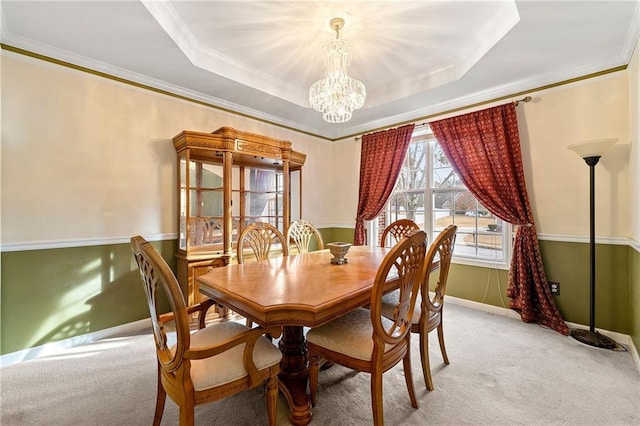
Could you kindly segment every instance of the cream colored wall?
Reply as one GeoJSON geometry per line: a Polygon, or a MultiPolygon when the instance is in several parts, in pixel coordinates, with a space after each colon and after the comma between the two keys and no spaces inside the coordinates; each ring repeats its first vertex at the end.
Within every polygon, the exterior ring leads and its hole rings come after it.
{"type": "Polygon", "coordinates": [[[332,220],[335,227],[354,228],[357,208],[359,187],[360,153],[361,144],[352,137],[341,141],[335,142],[333,148],[334,168],[335,184],[333,189],[334,193],[333,213],[332,220]]]}
{"type": "Polygon", "coordinates": [[[589,167],[574,152],[567,149],[567,145],[595,138],[614,137],[619,138],[619,143],[603,155],[595,170],[596,224],[596,236],[626,238],[628,230],[628,177],[629,153],[627,75],[624,71],[532,94],[534,100],[519,107],[519,123],[525,168],[528,172],[527,181],[529,195],[537,225],[537,231],[541,234],[580,237],[587,236],[589,232],[589,167]]]}
{"type": "Polygon", "coordinates": [[[307,159],[302,171],[303,179],[302,187],[303,195],[302,218],[312,223],[319,228],[332,227],[333,206],[336,201],[334,190],[333,143],[325,140],[293,134],[291,138],[296,137],[294,144],[296,150],[307,154],[307,159]]]}
{"type": "Polygon", "coordinates": [[[2,55],[2,163],[2,245],[42,242],[62,243],[66,241],[115,240],[139,233],[149,237],[176,234],[175,152],[171,138],[183,130],[210,131],[226,126],[291,141],[294,149],[308,155],[303,172],[303,192],[313,196],[303,196],[303,216],[313,222],[323,222],[331,210],[332,192],[332,143],[272,125],[55,65],[4,51],[2,55]]]}
{"type": "MultiPolygon", "coordinates": [[[[533,98],[532,102],[520,104],[517,108],[518,112],[523,158],[530,200],[536,222],[538,233],[559,238],[586,237],[589,231],[589,179],[588,167],[576,154],[565,147],[570,144],[583,140],[601,137],[618,137],[621,141],[602,158],[596,169],[597,224],[596,231],[597,236],[627,238],[629,219],[628,199],[629,191],[628,180],[629,152],[627,78],[625,71],[605,76],[530,94],[533,98]]],[[[336,174],[341,173],[344,181],[339,190],[346,200],[348,194],[357,194],[359,177],[359,158],[360,144],[352,138],[337,142],[335,150],[341,154],[336,157],[336,174]]],[[[348,202],[343,202],[336,222],[353,225],[358,197],[351,196],[348,202]]],[[[486,108],[493,105],[485,105],[479,108],[486,108]]],[[[437,119],[448,117],[444,115],[437,119]]]]}
{"type": "MultiPolygon", "coordinates": [[[[354,227],[357,202],[361,142],[350,138],[333,143],[261,122],[3,51],[2,60],[2,101],[12,109],[2,108],[2,244],[47,241],[123,238],[137,232],[144,235],[175,234],[175,174],[175,153],[170,138],[184,129],[210,131],[224,125],[292,141],[294,149],[308,154],[303,174],[303,217],[321,227],[354,227]]],[[[596,170],[597,236],[640,239],[638,188],[638,150],[629,150],[629,131],[638,133],[638,121],[628,126],[629,109],[627,72],[613,74],[532,94],[534,101],[518,106],[524,162],[530,196],[539,233],[546,235],[587,237],[588,230],[588,168],[574,153],[566,149],[567,144],[596,137],[619,137],[621,142],[603,157],[596,170]],[[629,154],[636,165],[629,185],[629,154]]],[[[637,54],[628,72],[638,73],[637,54]]]]}

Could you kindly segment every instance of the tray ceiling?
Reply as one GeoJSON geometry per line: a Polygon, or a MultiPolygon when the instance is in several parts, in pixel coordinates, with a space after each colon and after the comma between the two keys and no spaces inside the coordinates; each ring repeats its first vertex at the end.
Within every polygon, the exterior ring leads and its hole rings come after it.
{"type": "Polygon", "coordinates": [[[243,1],[2,1],[2,43],[137,82],[332,140],[420,118],[444,111],[523,92],[554,83],[627,65],[639,34],[638,1],[243,1]],[[329,20],[337,15],[347,21],[340,35],[352,44],[352,60],[347,73],[361,80],[368,89],[365,104],[348,123],[328,124],[309,105],[308,88],[325,74],[322,46],[336,35],[329,26],[329,20]]]}

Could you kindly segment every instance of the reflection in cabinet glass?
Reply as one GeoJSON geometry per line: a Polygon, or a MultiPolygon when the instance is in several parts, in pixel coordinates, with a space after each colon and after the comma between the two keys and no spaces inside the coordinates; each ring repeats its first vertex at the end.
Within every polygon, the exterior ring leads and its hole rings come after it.
{"type": "Polygon", "coordinates": [[[290,142],[223,127],[212,133],[184,131],[172,138],[178,157],[178,278],[190,303],[198,302],[199,297],[194,286],[196,276],[212,267],[223,266],[231,262],[235,252],[238,237],[247,224],[256,221],[268,222],[285,233],[290,222],[301,217],[301,170],[307,156],[292,150],[290,142]]]}
{"type": "Polygon", "coordinates": [[[208,164],[190,159],[188,168],[187,166],[186,151],[179,153],[180,187],[180,212],[179,249],[184,250],[192,249],[197,250],[222,251],[223,190],[222,169],[220,165],[208,164]]]}

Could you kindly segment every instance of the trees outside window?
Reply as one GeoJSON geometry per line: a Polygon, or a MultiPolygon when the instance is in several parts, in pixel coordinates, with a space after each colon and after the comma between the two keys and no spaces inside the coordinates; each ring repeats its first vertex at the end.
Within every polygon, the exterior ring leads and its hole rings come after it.
{"type": "Polygon", "coordinates": [[[372,221],[370,234],[374,239],[369,244],[378,245],[385,226],[396,220],[404,218],[412,220],[428,233],[432,242],[440,231],[450,224],[458,224],[458,232],[454,254],[455,259],[464,263],[490,263],[497,266],[507,267],[510,253],[510,226],[506,226],[475,199],[462,183],[426,125],[415,130],[401,171],[387,205],[376,221],[372,221]]]}

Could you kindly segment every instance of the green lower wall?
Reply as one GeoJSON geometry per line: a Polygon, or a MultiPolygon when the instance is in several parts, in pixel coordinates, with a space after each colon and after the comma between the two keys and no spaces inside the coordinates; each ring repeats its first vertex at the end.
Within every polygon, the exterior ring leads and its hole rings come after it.
{"type": "MultiPolygon", "coordinates": [[[[565,321],[589,325],[590,282],[589,271],[589,244],[579,243],[540,241],[541,252],[548,280],[560,283],[560,294],[553,297],[565,321]]],[[[596,247],[596,327],[625,334],[631,334],[632,316],[629,285],[629,252],[634,250],[627,246],[601,244],[596,247]]],[[[510,299],[506,295],[508,280],[508,271],[455,264],[451,266],[447,291],[448,295],[501,307],[508,307],[510,299]]]]}
{"type": "MultiPolygon", "coordinates": [[[[0,313],[1,353],[6,354],[56,341],[97,331],[149,317],[149,311],[140,278],[129,244],[10,252],[3,252],[1,256],[1,309],[0,313]]],[[[153,243],[175,271],[176,241],[153,243]]]]}
{"type": "Polygon", "coordinates": [[[629,250],[630,277],[629,281],[630,293],[630,327],[631,329],[630,334],[633,340],[635,346],[640,352],[640,252],[631,248],[629,250]]]}
{"type": "Polygon", "coordinates": [[[354,237],[354,229],[344,228],[324,228],[319,230],[324,240],[325,244],[331,242],[344,242],[353,243],[354,237]]]}
{"type": "MultiPolygon", "coordinates": [[[[545,241],[540,242],[543,260],[548,280],[560,282],[560,296],[555,297],[560,310],[567,321],[582,324],[589,324],[590,282],[590,261],[589,244],[545,241]]],[[[596,262],[595,327],[627,334],[631,332],[631,317],[629,276],[629,254],[632,250],[629,246],[598,244],[596,248],[596,262]]]]}
{"type": "MultiPolygon", "coordinates": [[[[6,354],[56,341],[97,331],[149,317],[148,311],[138,272],[128,244],[26,251],[2,253],[0,331],[1,354],[6,354]]],[[[640,253],[628,246],[610,245],[597,245],[597,300],[596,324],[599,328],[632,335],[636,348],[640,348],[640,253]]],[[[555,299],[566,321],[589,324],[589,291],[588,244],[545,241],[540,242],[548,280],[560,282],[561,293],[555,299]]],[[[508,271],[454,264],[449,274],[448,295],[492,305],[508,307],[509,300],[506,296],[508,271]]],[[[325,243],[338,241],[353,242],[353,229],[337,228],[320,229],[325,243]]],[[[153,243],[175,271],[176,241],[153,243]]]]}

